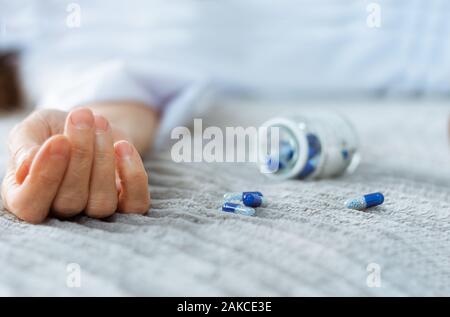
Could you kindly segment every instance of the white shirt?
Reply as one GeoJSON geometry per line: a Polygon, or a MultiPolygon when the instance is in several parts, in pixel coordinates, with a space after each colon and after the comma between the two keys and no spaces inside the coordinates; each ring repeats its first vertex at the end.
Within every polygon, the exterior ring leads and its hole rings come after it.
{"type": "Polygon", "coordinates": [[[0,19],[4,25],[1,38],[0,47],[18,46],[24,49],[24,75],[29,93],[41,106],[68,109],[74,105],[96,100],[131,99],[142,101],[157,107],[165,113],[166,126],[179,124],[192,103],[202,92],[205,86],[219,87],[228,91],[247,91],[265,95],[300,96],[399,95],[449,95],[450,88],[450,0],[378,0],[374,1],[346,0],[282,0],[274,2],[267,0],[233,0],[225,1],[183,0],[139,0],[121,1],[79,0],[75,2],[75,10],[66,3],[50,0],[32,2],[24,0],[11,1],[0,0],[0,19]],[[378,5],[379,28],[370,26],[370,4],[378,5]],[[79,28],[73,21],[73,14],[79,14],[79,28]],[[170,114],[170,119],[167,112],[174,105],[178,106],[170,114]]]}

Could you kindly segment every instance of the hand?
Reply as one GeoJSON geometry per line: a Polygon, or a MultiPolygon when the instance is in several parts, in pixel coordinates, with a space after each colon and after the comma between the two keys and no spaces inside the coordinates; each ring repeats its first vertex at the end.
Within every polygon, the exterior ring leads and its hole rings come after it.
{"type": "Polygon", "coordinates": [[[110,216],[116,211],[128,213],[144,213],[148,211],[150,203],[150,196],[148,192],[148,178],[139,154],[132,144],[124,140],[114,143],[113,134],[117,134],[103,116],[93,114],[88,108],[81,108],[68,113],[55,110],[41,110],[33,113],[13,129],[9,138],[10,159],[8,165],[7,172],[2,185],[2,197],[5,207],[19,218],[32,223],[41,223],[49,213],[59,217],[71,217],[84,211],[89,217],[100,218],[110,216]]]}

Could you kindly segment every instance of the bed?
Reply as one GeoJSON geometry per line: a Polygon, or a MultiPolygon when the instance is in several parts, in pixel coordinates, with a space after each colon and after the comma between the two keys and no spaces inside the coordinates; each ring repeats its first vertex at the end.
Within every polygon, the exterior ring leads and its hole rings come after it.
{"type": "MultiPolygon", "coordinates": [[[[302,100],[295,102],[244,100],[221,100],[202,117],[204,125],[253,125],[279,114],[301,113],[310,109],[328,109],[345,113],[354,124],[360,138],[362,161],[355,173],[334,179],[304,182],[294,180],[277,182],[268,179],[249,164],[173,163],[168,152],[153,153],[145,162],[149,175],[149,186],[152,196],[152,208],[146,216],[117,214],[102,221],[79,216],[67,221],[51,219],[40,225],[31,225],[18,220],[4,210],[0,212],[0,295],[87,296],[111,295],[116,296],[334,296],[413,296],[450,295],[450,157],[447,133],[449,110],[448,101],[430,100],[389,100],[312,101],[302,100]],[[220,212],[221,198],[226,191],[259,190],[271,200],[268,208],[259,208],[255,218],[220,212]],[[342,204],[347,198],[374,191],[382,191],[386,197],[385,203],[366,212],[345,209],[342,204]],[[79,284],[70,283],[75,273],[79,273],[79,284]]],[[[17,117],[0,118],[0,133],[3,140],[17,117]]],[[[0,170],[3,175],[6,153],[3,146],[0,155],[0,170]]]]}

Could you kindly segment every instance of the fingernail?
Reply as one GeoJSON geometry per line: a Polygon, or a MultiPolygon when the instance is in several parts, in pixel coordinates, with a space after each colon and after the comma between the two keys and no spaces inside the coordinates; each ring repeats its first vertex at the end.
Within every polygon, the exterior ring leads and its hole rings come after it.
{"type": "Polygon", "coordinates": [[[109,127],[109,123],[108,122],[104,117],[99,115],[95,115],[95,122],[96,132],[98,132],[102,133],[107,131],[109,127]]]}
{"type": "Polygon", "coordinates": [[[120,141],[122,142],[117,143],[115,149],[116,147],[116,153],[117,153],[119,157],[123,158],[123,159],[131,157],[133,153],[133,148],[129,143],[125,141],[120,141]]]}
{"type": "Polygon", "coordinates": [[[63,156],[64,157],[68,156],[68,154],[70,150],[70,144],[64,139],[57,139],[52,142],[49,149],[50,155],[53,157],[59,157],[63,156]]]}
{"type": "Polygon", "coordinates": [[[70,119],[72,123],[76,128],[81,129],[88,129],[92,128],[94,124],[94,120],[92,112],[89,109],[83,108],[75,110],[70,113],[70,119]]]}

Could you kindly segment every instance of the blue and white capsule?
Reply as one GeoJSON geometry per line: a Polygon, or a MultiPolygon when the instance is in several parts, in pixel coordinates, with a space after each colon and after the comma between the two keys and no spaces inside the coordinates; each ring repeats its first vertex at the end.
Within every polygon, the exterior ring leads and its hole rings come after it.
{"type": "Polygon", "coordinates": [[[229,202],[241,202],[246,206],[255,208],[258,207],[263,207],[267,206],[267,201],[266,199],[261,192],[253,192],[231,193],[226,193],[224,196],[224,201],[229,202]]]}
{"type": "Polygon", "coordinates": [[[233,201],[243,201],[245,195],[250,194],[256,195],[262,197],[263,197],[263,195],[262,193],[257,191],[252,191],[254,192],[235,192],[225,193],[223,197],[224,201],[228,202],[233,201]]]}
{"type": "Polygon", "coordinates": [[[288,166],[292,160],[295,154],[295,150],[292,144],[285,140],[281,140],[279,144],[279,148],[278,152],[267,155],[265,163],[268,170],[272,172],[275,172],[279,170],[283,169],[288,166]]]}
{"type": "Polygon", "coordinates": [[[384,200],[384,196],[381,192],[376,192],[359,197],[347,200],[345,203],[346,208],[358,210],[364,210],[371,207],[377,206],[383,204],[384,200]]]}
{"type": "Polygon", "coordinates": [[[245,206],[256,208],[259,207],[266,207],[267,205],[267,201],[265,197],[261,195],[259,195],[252,193],[245,193],[242,197],[242,201],[245,206]]]}
{"type": "Polygon", "coordinates": [[[222,211],[235,213],[238,214],[248,216],[254,216],[256,212],[254,208],[250,207],[244,206],[243,205],[229,202],[225,202],[222,206],[222,211]]]}
{"type": "Polygon", "coordinates": [[[280,142],[279,155],[279,161],[287,163],[287,162],[291,161],[294,156],[295,152],[294,147],[287,141],[283,140],[280,142]]]}

